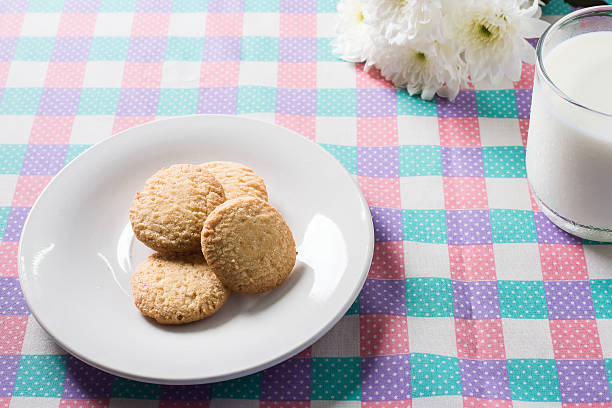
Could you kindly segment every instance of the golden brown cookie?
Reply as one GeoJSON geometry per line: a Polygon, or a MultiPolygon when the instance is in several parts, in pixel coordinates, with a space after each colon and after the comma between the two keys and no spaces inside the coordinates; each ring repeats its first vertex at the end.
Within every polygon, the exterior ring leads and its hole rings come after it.
{"type": "Polygon", "coordinates": [[[201,254],[178,257],[156,253],[150,256],[138,266],[132,278],[131,285],[136,307],[146,316],[150,317],[163,324],[183,324],[199,320],[215,313],[226,301],[230,292],[209,268],[201,254]]]}
{"type": "Polygon", "coordinates": [[[226,195],[227,200],[243,196],[252,196],[268,201],[268,196],[264,180],[251,169],[239,163],[224,161],[214,161],[201,164],[201,165],[213,174],[223,187],[226,195]]]}
{"type": "Polygon", "coordinates": [[[160,170],[147,180],[143,190],[136,194],[129,212],[131,222],[136,238],[149,247],[157,251],[169,254],[178,253],[200,253],[200,237],[203,224],[209,213],[217,206],[225,201],[224,191],[221,185],[212,174],[199,165],[183,164],[177,164],[160,170]]]}
{"type": "Polygon", "coordinates": [[[230,290],[243,293],[261,293],[272,289],[282,284],[294,267],[296,259],[296,252],[294,239],[288,226],[279,212],[267,202],[253,197],[241,197],[227,201],[215,209],[206,220],[202,233],[202,251],[211,269],[230,290]]]}

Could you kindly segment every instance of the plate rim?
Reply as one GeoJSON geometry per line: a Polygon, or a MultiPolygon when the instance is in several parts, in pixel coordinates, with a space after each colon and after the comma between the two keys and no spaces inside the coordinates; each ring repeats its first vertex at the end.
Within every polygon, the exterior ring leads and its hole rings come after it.
{"type": "Polygon", "coordinates": [[[264,363],[215,377],[180,377],[168,378],[146,377],[136,375],[106,366],[103,362],[95,361],[83,355],[59,340],[39,318],[32,306],[27,293],[27,283],[24,287],[24,260],[22,256],[24,241],[27,235],[22,233],[19,240],[17,257],[18,265],[18,278],[19,284],[30,313],[36,321],[58,346],[74,357],[94,367],[112,375],[132,380],[163,385],[189,385],[204,384],[234,379],[255,373],[281,363],[298,354],[313,344],[331,330],[347,312],[357,298],[365,283],[373,258],[375,238],[373,222],[370,208],[364,195],[356,180],[334,156],[317,143],[290,129],[277,124],[257,119],[225,114],[192,114],[157,119],[136,125],[109,136],[90,146],[61,169],[42,190],[31,207],[21,230],[25,232],[32,214],[47,191],[65,171],[72,167],[77,160],[83,160],[87,153],[110,141],[136,129],[155,125],[160,122],[175,121],[193,118],[223,118],[223,120],[235,120],[249,122],[256,122],[280,129],[294,137],[310,143],[322,153],[333,159],[336,165],[348,178],[353,184],[357,191],[361,207],[365,209],[368,232],[366,260],[358,284],[354,289],[341,309],[321,330],[292,349],[264,363]]]}

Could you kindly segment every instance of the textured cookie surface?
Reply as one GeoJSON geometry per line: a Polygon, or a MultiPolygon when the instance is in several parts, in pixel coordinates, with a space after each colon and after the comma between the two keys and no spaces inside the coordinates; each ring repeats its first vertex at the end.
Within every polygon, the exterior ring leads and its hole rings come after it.
{"type": "Polygon", "coordinates": [[[224,304],[228,297],[230,292],[210,269],[201,255],[189,255],[181,257],[164,255],[157,253],[150,256],[138,266],[132,278],[131,283],[135,306],[146,316],[150,317],[163,324],[181,324],[196,321],[213,314],[224,304]]]}
{"type": "Polygon", "coordinates": [[[146,245],[157,251],[170,254],[177,253],[200,253],[200,239],[203,223],[210,212],[217,206],[225,201],[224,191],[221,185],[212,174],[199,165],[183,164],[178,164],[160,170],[147,180],[142,191],[137,193],[130,209],[130,220],[136,237],[146,245]]]}
{"type": "Polygon", "coordinates": [[[227,201],[215,209],[206,220],[202,233],[202,251],[211,269],[230,290],[245,293],[261,293],[279,286],[287,277],[293,269],[296,259],[295,243],[291,231],[281,215],[273,206],[262,200],[252,197],[241,197],[227,201]]]}
{"type": "Polygon", "coordinates": [[[202,164],[204,168],[211,172],[224,188],[226,199],[231,199],[243,196],[251,196],[259,198],[265,201],[269,200],[264,180],[251,169],[239,163],[223,161],[215,161],[202,164]]]}

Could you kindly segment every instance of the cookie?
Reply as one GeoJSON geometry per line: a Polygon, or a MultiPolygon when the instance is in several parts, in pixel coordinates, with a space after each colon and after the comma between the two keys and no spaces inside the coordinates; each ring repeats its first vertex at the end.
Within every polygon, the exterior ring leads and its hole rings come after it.
{"type": "Polygon", "coordinates": [[[203,167],[213,174],[223,187],[226,195],[227,200],[243,196],[252,196],[268,201],[268,196],[264,180],[251,169],[239,163],[224,161],[215,161],[202,164],[203,167]]]}
{"type": "Polygon", "coordinates": [[[288,226],[279,212],[267,202],[254,197],[239,197],[225,202],[214,210],[207,219],[202,230],[202,251],[211,269],[230,290],[243,293],[261,293],[272,289],[282,284],[294,267],[296,259],[295,241],[288,226]]]}
{"type": "Polygon", "coordinates": [[[150,317],[163,324],[184,324],[202,319],[215,313],[226,301],[230,292],[210,269],[201,255],[189,255],[181,257],[164,255],[157,253],[150,256],[138,266],[132,278],[131,285],[135,305],[143,315],[150,317]]]}
{"type": "Polygon", "coordinates": [[[129,212],[131,224],[136,238],[152,249],[166,254],[195,253],[200,253],[200,237],[203,224],[209,213],[217,206],[225,201],[224,189],[212,174],[199,165],[183,164],[177,164],[160,170],[147,180],[143,190],[136,194],[129,212]]]}

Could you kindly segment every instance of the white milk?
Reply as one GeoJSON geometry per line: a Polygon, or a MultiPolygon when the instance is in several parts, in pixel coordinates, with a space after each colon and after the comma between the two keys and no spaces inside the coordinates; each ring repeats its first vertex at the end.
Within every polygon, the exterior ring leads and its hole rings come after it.
{"type": "MultiPolygon", "coordinates": [[[[570,103],[560,98],[546,82],[536,79],[533,95],[527,150],[527,170],[529,181],[537,197],[551,210],[559,216],[582,226],[612,230],[612,117],[596,113],[570,103]]],[[[578,35],[559,44],[544,57],[544,66],[551,81],[572,100],[590,109],[612,115],[612,30],[578,35]]],[[[571,231],[586,238],[595,239],[606,239],[606,232],[582,230],[579,225],[578,231],[571,231]]],[[[566,230],[568,226],[551,218],[566,230]]]]}

